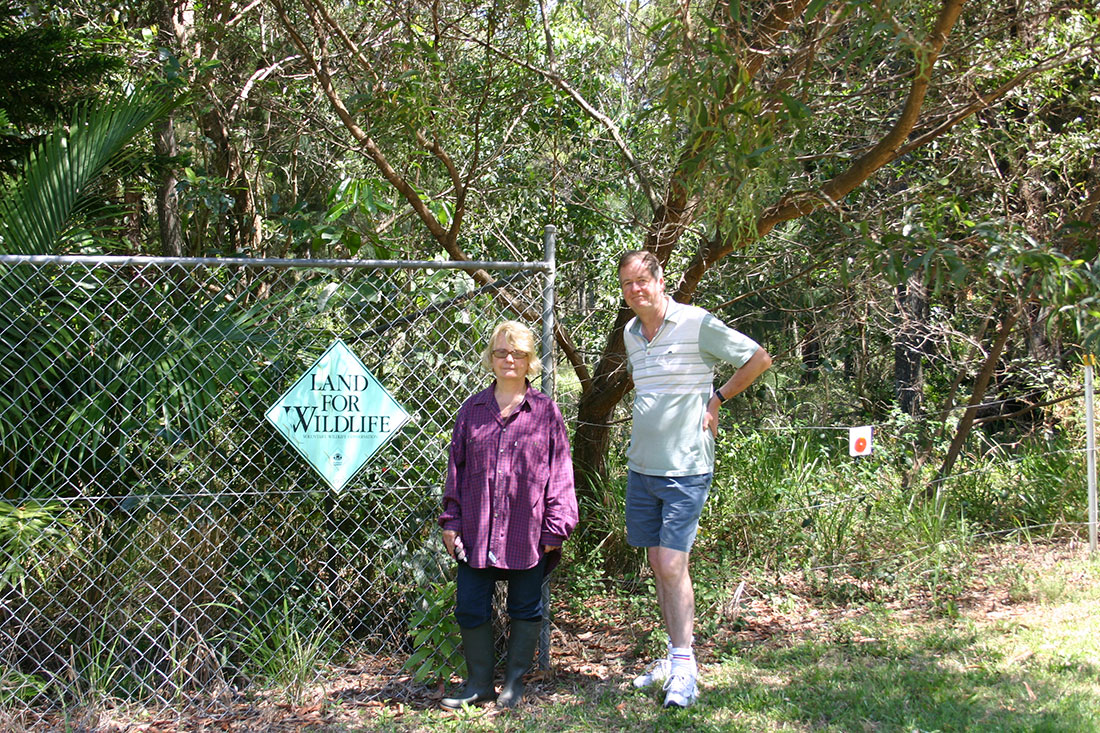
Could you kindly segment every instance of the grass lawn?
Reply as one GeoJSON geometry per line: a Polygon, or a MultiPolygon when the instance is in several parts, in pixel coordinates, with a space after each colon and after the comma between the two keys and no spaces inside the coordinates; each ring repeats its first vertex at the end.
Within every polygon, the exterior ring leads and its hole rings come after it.
{"type": "Polygon", "coordinates": [[[525,703],[513,711],[498,710],[492,705],[459,712],[444,712],[434,707],[439,693],[399,682],[401,673],[366,668],[333,680],[302,706],[251,701],[235,715],[185,720],[125,719],[120,710],[100,715],[95,730],[146,731],[192,730],[345,732],[349,731],[915,731],[1100,731],[1100,632],[1095,628],[1100,599],[1100,562],[1089,558],[1087,546],[1061,545],[996,546],[977,559],[973,580],[948,610],[922,599],[828,602],[781,578],[768,592],[750,583],[736,617],[698,646],[703,684],[698,704],[686,710],[662,710],[658,691],[634,691],[628,680],[646,664],[645,652],[653,647],[652,621],[642,607],[604,594],[567,603],[555,621],[553,670],[533,675],[525,703]]]}

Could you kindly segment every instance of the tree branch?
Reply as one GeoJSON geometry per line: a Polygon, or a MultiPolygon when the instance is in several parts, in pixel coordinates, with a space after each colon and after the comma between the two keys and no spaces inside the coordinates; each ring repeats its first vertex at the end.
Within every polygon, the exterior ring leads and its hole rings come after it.
{"type": "MultiPolygon", "coordinates": [[[[977,425],[988,421],[1008,419],[1022,415],[1034,410],[1039,409],[1080,397],[1083,395],[1083,391],[1078,391],[1067,395],[1033,404],[1029,404],[1022,408],[1011,413],[989,415],[982,417],[978,417],[973,420],[973,425],[977,425]]],[[[977,409],[981,409],[982,405],[978,405],[977,409]]]]}
{"type": "Polygon", "coordinates": [[[780,0],[771,8],[771,12],[760,22],[758,34],[747,49],[748,61],[743,65],[749,78],[755,78],[771,53],[771,49],[777,45],[781,36],[786,32],[790,25],[807,7],[809,0],[780,0]]]}
{"type": "Polygon", "coordinates": [[[318,82],[343,125],[366,153],[390,184],[394,186],[410,205],[435,239],[442,245],[453,259],[463,261],[469,260],[452,242],[448,241],[447,232],[408,182],[394,169],[373,139],[358,126],[337,92],[330,75],[321,62],[312,52],[287,15],[281,0],[272,0],[283,27],[304,58],[308,61],[318,82]]]}
{"type": "Polygon", "coordinates": [[[595,120],[607,130],[627,165],[636,178],[653,212],[659,209],[659,201],[651,181],[623,138],[620,130],[612,119],[597,109],[578,91],[558,74],[551,70],[546,70],[495,47],[491,43],[464,34],[463,39],[481,46],[516,65],[540,76],[571,98],[583,112],[595,120]]]}
{"type": "Polygon", "coordinates": [[[871,175],[896,158],[898,151],[917,123],[923,103],[929,89],[932,71],[950,32],[960,14],[964,0],[945,0],[927,44],[917,54],[917,71],[899,117],[889,132],[870,150],[858,159],[846,170],[823,185],[817,194],[792,194],[762,214],[757,224],[757,236],[765,236],[779,223],[808,214],[826,204],[833,205],[868,179],[871,175]]]}
{"type": "MultiPolygon", "coordinates": [[[[325,25],[331,29],[341,41],[343,45],[359,63],[367,73],[376,79],[378,79],[369,60],[364,56],[357,43],[344,31],[343,27],[333,19],[323,4],[314,0],[304,0],[304,4],[310,7],[309,12],[320,16],[324,21],[325,25]]],[[[280,8],[280,16],[283,13],[280,8]]]]}
{"type": "MultiPolygon", "coordinates": [[[[280,21],[291,40],[309,64],[318,83],[345,128],[390,184],[400,193],[432,235],[453,261],[466,261],[470,260],[457,245],[457,228],[445,229],[431,212],[424,201],[406,179],[395,170],[374,140],[357,124],[336,90],[331,76],[320,59],[314,55],[289,18],[281,0],[272,0],[280,21]]],[[[583,384],[591,382],[577,349],[566,332],[556,323],[555,338],[569,359],[583,384]]],[[[417,140],[443,162],[457,188],[461,190],[462,180],[456,166],[437,143],[428,140],[424,133],[418,133],[417,140]]],[[[508,307],[527,320],[537,323],[542,316],[521,303],[510,293],[498,289],[498,294],[508,307]]],[[[484,286],[493,282],[492,276],[481,268],[470,273],[477,283],[484,286]]],[[[310,11],[314,3],[307,1],[307,10],[316,24],[319,18],[310,11]]]]}
{"type": "Polygon", "coordinates": [[[243,86],[241,90],[227,114],[227,119],[231,121],[236,120],[242,103],[246,101],[251,91],[255,84],[265,79],[284,65],[302,58],[300,54],[295,54],[286,57],[270,65],[258,70],[252,74],[243,86]]]}
{"type": "MultiPolygon", "coordinates": [[[[1021,313],[1020,305],[1015,305],[1010,312],[1003,316],[996,338],[975,381],[968,405],[959,423],[938,474],[939,481],[944,480],[949,474],[973,426],[978,408],[985,394],[1007,340],[1021,313]]],[[[924,491],[925,498],[930,499],[934,496],[934,485],[930,484],[924,491]]]]}
{"type": "Polygon", "coordinates": [[[786,195],[777,203],[762,212],[753,226],[731,233],[724,238],[715,237],[696,254],[678,285],[676,296],[678,300],[690,299],[706,271],[716,262],[733,250],[765,236],[781,223],[807,215],[826,205],[833,206],[884,166],[898,157],[898,151],[917,123],[923,103],[929,89],[932,70],[961,11],[964,0],[944,0],[928,42],[917,54],[917,71],[898,119],[884,137],[839,175],[829,180],[817,192],[799,192],[786,195]]]}
{"type": "Polygon", "coordinates": [[[979,95],[977,99],[952,114],[943,122],[896,150],[889,162],[897,159],[943,135],[964,120],[980,111],[989,107],[997,100],[1032,77],[1044,71],[1049,70],[1065,63],[1066,58],[1063,54],[1058,61],[1052,60],[1023,71],[1015,77],[988,94],[979,95]]]}

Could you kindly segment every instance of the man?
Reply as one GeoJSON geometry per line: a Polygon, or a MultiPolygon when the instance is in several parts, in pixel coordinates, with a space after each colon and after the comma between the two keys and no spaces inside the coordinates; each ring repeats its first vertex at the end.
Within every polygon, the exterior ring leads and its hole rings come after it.
{"type": "Polygon", "coordinates": [[[633,682],[639,689],[663,680],[666,693],[664,707],[686,707],[696,701],[698,673],[693,651],[694,595],[689,572],[689,555],[712,479],[719,406],[745,389],[772,364],[771,356],[753,340],[729,327],[700,307],[677,303],[666,294],[662,269],[656,257],[648,251],[630,251],[619,259],[618,273],[624,299],[636,316],[625,326],[624,335],[628,367],[635,385],[631,436],[627,456],[626,522],[628,544],[647,548],[647,558],[655,576],[657,598],[669,640],[669,653],[633,682]],[[726,383],[714,388],[714,368],[725,361],[737,369],[726,383]]]}

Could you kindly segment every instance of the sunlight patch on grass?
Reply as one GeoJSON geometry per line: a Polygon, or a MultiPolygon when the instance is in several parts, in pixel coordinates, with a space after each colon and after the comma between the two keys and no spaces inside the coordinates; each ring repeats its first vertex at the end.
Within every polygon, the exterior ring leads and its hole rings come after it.
{"type": "Polygon", "coordinates": [[[819,731],[884,730],[925,730],[1074,731],[1100,730],[1100,641],[1094,633],[1093,618],[1100,592],[1091,571],[1086,583],[1059,582],[1059,577],[1081,579],[1081,563],[1070,563],[1031,577],[1044,580],[1029,595],[1045,601],[1011,609],[1003,616],[974,614],[961,619],[911,619],[903,629],[888,612],[843,619],[819,631],[819,639],[790,639],[788,644],[745,648],[712,667],[710,691],[701,705],[763,715],[758,730],[809,729],[819,731]]]}

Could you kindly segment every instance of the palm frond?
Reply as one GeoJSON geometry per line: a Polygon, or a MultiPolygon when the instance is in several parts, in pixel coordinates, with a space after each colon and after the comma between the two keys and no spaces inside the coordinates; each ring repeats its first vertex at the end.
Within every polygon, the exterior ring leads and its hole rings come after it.
{"type": "Polygon", "coordinates": [[[47,254],[53,252],[66,233],[96,180],[103,172],[130,155],[129,143],[151,123],[169,113],[177,103],[170,92],[161,85],[148,84],[137,88],[125,95],[79,107],[69,125],[59,124],[30,155],[21,178],[10,193],[0,203],[0,251],[15,254],[47,254]]]}

